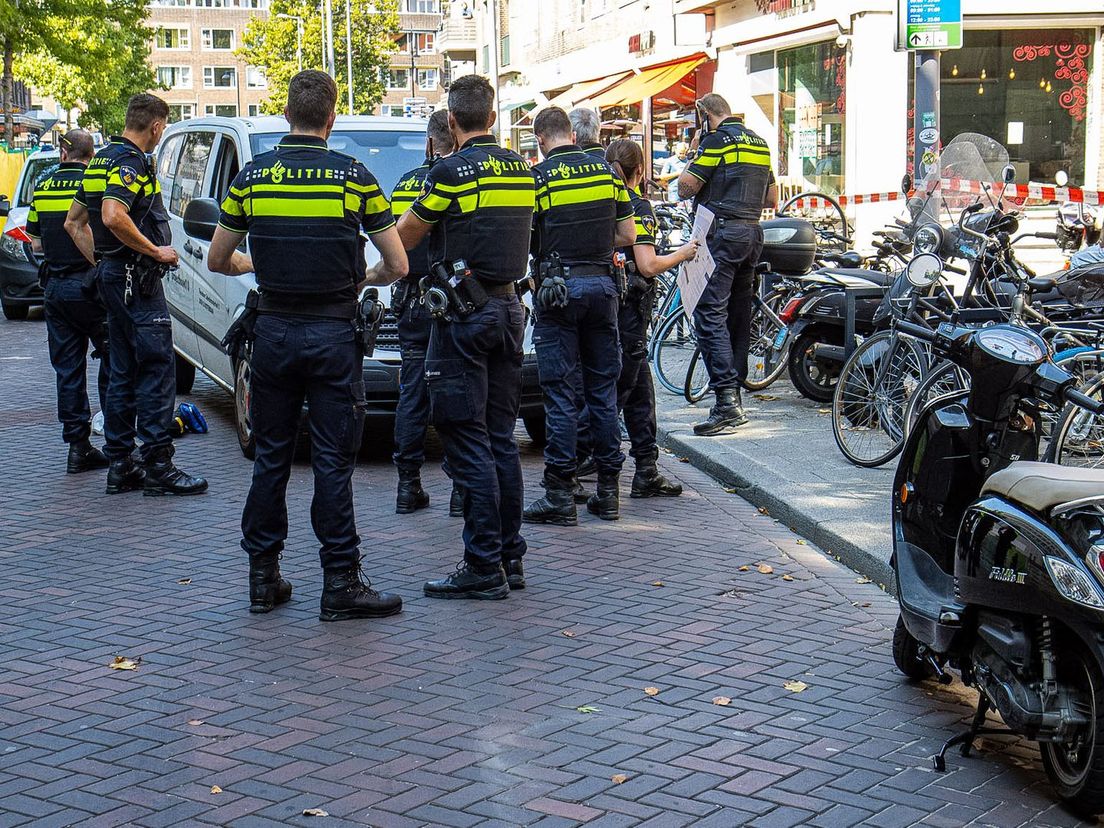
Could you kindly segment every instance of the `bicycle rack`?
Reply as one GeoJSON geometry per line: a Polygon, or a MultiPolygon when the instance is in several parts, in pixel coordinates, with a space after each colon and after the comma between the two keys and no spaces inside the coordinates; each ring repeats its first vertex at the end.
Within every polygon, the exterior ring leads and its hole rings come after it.
{"type": "Polygon", "coordinates": [[[855,340],[856,314],[856,301],[875,298],[882,298],[886,292],[886,288],[873,286],[860,286],[843,284],[845,303],[844,338],[844,360],[848,359],[858,345],[855,340]]]}

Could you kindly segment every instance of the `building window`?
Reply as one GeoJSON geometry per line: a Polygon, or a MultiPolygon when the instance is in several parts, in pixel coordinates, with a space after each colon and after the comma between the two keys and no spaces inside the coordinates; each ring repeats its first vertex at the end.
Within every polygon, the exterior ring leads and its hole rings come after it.
{"type": "Polygon", "coordinates": [[[202,45],[204,50],[233,50],[235,47],[235,32],[231,29],[202,29],[202,45]]]}
{"type": "Polygon", "coordinates": [[[420,89],[426,91],[431,91],[437,89],[439,82],[439,73],[437,68],[426,68],[424,69],[417,69],[417,84],[420,89]]]}
{"type": "Polygon", "coordinates": [[[228,117],[237,117],[237,106],[233,104],[207,104],[205,107],[205,114],[209,116],[228,117]]]}
{"type": "Polygon", "coordinates": [[[260,106],[257,104],[249,104],[247,108],[248,116],[251,117],[258,117],[260,114],[260,106]]]}
{"type": "Polygon", "coordinates": [[[380,116],[392,116],[392,106],[389,104],[381,104],[380,109],[380,116]]]}
{"type": "Polygon", "coordinates": [[[267,88],[267,80],[262,71],[254,67],[250,66],[246,68],[247,80],[247,88],[252,89],[263,89],[267,88]]]}
{"type": "Polygon", "coordinates": [[[429,14],[436,14],[440,12],[440,5],[439,0],[404,0],[403,7],[403,11],[408,13],[429,14]]]}
{"type": "Polygon", "coordinates": [[[231,0],[194,0],[196,7],[211,8],[227,8],[231,7],[231,0]]]}
{"type": "Polygon", "coordinates": [[[508,35],[500,38],[500,59],[503,66],[506,66],[510,64],[510,38],[508,35]]]}
{"type": "Polygon", "coordinates": [[[489,44],[484,44],[482,48],[483,74],[489,74],[491,69],[490,62],[490,49],[489,44]]]}
{"type": "Polygon", "coordinates": [[[387,84],[389,89],[408,89],[410,85],[409,69],[397,69],[393,68],[389,70],[387,84]]]}
{"type": "Polygon", "coordinates": [[[150,5],[160,7],[188,7],[192,5],[191,0],[151,0],[150,5]]]}
{"type": "Polygon", "coordinates": [[[779,91],[778,104],[779,153],[778,170],[781,178],[800,189],[819,190],[831,194],[844,192],[846,85],[847,53],[831,41],[777,52],[777,63],[779,91]]]}
{"type": "Polygon", "coordinates": [[[190,48],[190,30],[187,28],[167,28],[161,27],[156,30],[155,39],[155,45],[157,49],[176,50],[186,50],[190,48]]]}
{"type": "Polygon", "coordinates": [[[412,44],[414,49],[414,54],[435,53],[435,33],[431,32],[407,32],[400,38],[398,49],[400,53],[410,53],[412,44]]]}
{"type": "Polygon", "coordinates": [[[204,88],[235,88],[237,84],[236,71],[235,67],[213,67],[209,66],[203,68],[204,78],[204,88]]]}
{"type": "Polygon", "coordinates": [[[190,119],[195,117],[195,108],[194,104],[169,104],[169,123],[173,123],[190,119]]]}
{"type": "Polygon", "coordinates": [[[170,89],[190,89],[192,85],[191,67],[185,66],[159,66],[156,70],[157,81],[159,86],[170,89]]]}

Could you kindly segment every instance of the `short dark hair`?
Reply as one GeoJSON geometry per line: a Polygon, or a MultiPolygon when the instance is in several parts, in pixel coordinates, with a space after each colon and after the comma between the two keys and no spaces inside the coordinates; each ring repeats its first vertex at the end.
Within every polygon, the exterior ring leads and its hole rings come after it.
{"type": "Polygon", "coordinates": [[[726,99],[716,93],[708,93],[699,100],[699,104],[709,113],[715,116],[724,117],[731,115],[731,109],[726,99]]]}
{"type": "Polygon", "coordinates": [[[449,88],[448,109],[460,129],[465,132],[473,132],[487,129],[494,107],[494,91],[487,79],[480,75],[470,74],[454,80],[449,88]]]}
{"type": "Polygon", "coordinates": [[[302,128],[316,131],[325,129],[335,110],[338,93],[337,86],[333,78],[320,70],[303,70],[294,75],[289,82],[287,101],[287,118],[293,131],[302,128]]]}
{"type": "Polygon", "coordinates": [[[94,146],[93,139],[90,133],[82,129],[73,129],[59,138],[59,145],[67,154],[67,159],[75,161],[89,161],[94,154],[94,146]]]}
{"type": "Polygon", "coordinates": [[[433,152],[443,155],[453,152],[455,148],[455,142],[448,124],[448,110],[437,110],[431,114],[427,127],[427,134],[433,145],[433,152]]]}
{"type": "Polygon", "coordinates": [[[533,122],[534,133],[538,136],[546,138],[566,138],[570,139],[572,131],[572,125],[567,113],[560,107],[549,107],[538,113],[533,122]]]}
{"type": "Polygon", "coordinates": [[[156,120],[167,121],[169,114],[169,106],[165,101],[154,95],[146,93],[139,93],[129,99],[125,120],[125,129],[140,132],[147,130],[156,120]]]}

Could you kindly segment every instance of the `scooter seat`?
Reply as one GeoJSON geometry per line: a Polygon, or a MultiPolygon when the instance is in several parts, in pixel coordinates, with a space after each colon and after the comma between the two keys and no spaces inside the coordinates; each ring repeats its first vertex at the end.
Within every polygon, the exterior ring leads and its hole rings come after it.
{"type": "Polygon", "coordinates": [[[828,267],[817,270],[817,273],[854,279],[860,279],[870,282],[874,285],[887,287],[893,284],[896,278],[893,274],[888,274],[881,271],[860,268],[828,267]]]}
{"type": "Polygon", "coordinates": [[[1098,496],[1104,498],[1104,469],[1090,469],[1062,466],[1048,463],[1020,461],[994,474],[984,484],[982,493],[998,495],[1037,512],[1042,513],[1067,502],[1098,496]]]}

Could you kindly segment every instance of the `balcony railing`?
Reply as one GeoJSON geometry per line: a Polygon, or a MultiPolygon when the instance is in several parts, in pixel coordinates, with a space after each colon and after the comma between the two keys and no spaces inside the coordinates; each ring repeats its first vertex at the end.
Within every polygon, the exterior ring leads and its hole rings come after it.
{"type": "Polygon", "coordinates": [[[437,51],[446,54],[452,52],[474,52],[477,48],[476,25],[475,21],[459,18],[449,18],[444,21],[442,28],[437,36],[437,51]]]}

